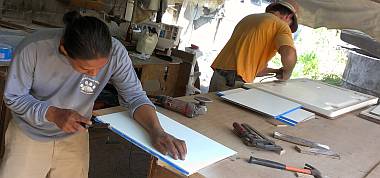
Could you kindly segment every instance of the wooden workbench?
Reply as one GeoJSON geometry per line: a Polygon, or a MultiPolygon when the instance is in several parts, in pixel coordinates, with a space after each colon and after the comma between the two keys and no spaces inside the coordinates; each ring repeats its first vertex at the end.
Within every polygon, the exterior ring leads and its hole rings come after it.
{"type": "Polygon", "coordinates": [[[146,60],[140,59],[135,56],[136,52],[130,51],[129,54],[136,72],[141,82],[144,89],[148,95],[157,95],[180,96],[184,96],[186,92],[186,86],[190,76],[192,59],[193,61],[195,57],[191,54],[176,56],[176,54],[181,54],[186,52],[176,50],[172,50],[175,51],[171,57],[172,61],[168,61],[152,55],[149,59],[146,60]]]}
{"type": "Polygon", "coordinates": [[[143,66],[144,65],[160,64],[165,65],[174,64],[178,64],[182,63],[182,60],[176,57],[170,57],[174,60],[170,61],[168,61],[160,58],[156,56],[150,56],[150,58],[145,60],[137,58],[137,57],[133,55],[136,54],[135,52],[131,51],[130,50],[129,55],[132,61],[133,65],[133,66],[138,68],[143,66]]]}
{"type": "MultiPolygon", "coordinates": [[[[380,161],[380,125],[367,121],[356,116],[357,112],[347,114],[334,120],[327,119],[319,117],[316,119],[301,123],[295,127],[286,127],[278,128],[268,123],[266,118],[253,112],[222,101],[212,93],[204,95],[215,102],[208,104],[208,114],[190,119],[176,113],[161,108],[157,108],[160,112],[181,123],[220,143],[238,152],[237,155],[214,164],[201,170],[197,174],[189,177],[226,178],[253,178],[267,178],[271,177],[282,178],[295,178],[294,173],[274,169],[251,164],[247,163],[249,156],[253,155],[256,157],[273,160],[297,167],[303,167],[304,163],[308,163],[319,169],[322,173],[330,178],[361,178],[368,174],[373,175],[378,175],[378,173],[368,173],[372,169],[378,172],[379,168],[374,168],[376,164],[380,161]],[[272,135],[273,131],[277,131],[319,142],[330,146],[332,150],[337,151],[341,156],[341,160],[333,159],[323,156],[319,156],[300,154],[294,150],[294,144],[273,139],[286,150],[285,154],[281,156],[275,153],[258,150],[244,145],[231,131],[233,122],[244,122],[249,124],[268,136],[272,135]]],[[[149,177],[160,178],[168,177],[172,178],[177,176],[157,165],[149,177]]],[[[193,97],[188,96],[180,99],[191,101],[193,97]]]]}
{"type": "MultiPolygon", "coordinates": [[[[2,157],[5,150],[4,151],[5,138],[4,140],[5,134],[5,132],[8,125],[9,119],[10,121],[11,115],[9,109],[6,107],[4,102],[2,101],[0,101],[0,161],[2,157]]],[[[10,62],[0,61],[0,98],[2,99],[3,97],[8,70],[8,66],[10,65],[10,62]]]]}

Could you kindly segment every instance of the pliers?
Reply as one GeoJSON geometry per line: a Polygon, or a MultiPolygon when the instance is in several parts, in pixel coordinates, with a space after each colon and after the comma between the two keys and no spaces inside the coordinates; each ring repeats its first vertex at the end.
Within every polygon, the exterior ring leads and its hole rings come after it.
{"type": "Polygon", "coordinates": [[[92,116],[90,120],[91,120],[92,124],[90,125],[83,123],[81,123],[82,126],[87,129],[92,128],[96,129],[101,128],[109,128],[109,124],[107,123],[103,123],[98,120],[96,116],[92,116]]]}

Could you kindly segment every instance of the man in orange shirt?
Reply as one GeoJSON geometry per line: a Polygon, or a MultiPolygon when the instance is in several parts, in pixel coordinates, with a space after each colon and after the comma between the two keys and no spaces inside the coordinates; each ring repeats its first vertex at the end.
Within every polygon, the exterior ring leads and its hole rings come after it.
{"type": "Polygon", "coordinates": [[[296,32],[298,27],[297,20],[297,14],[299,7],[295,0],[282,0],[271,4],[266,8],[266,13],[250,15],[244,18],[237,24],[231,37],[225,46],[219,54],[211,66],[214,70],[210,85],[209,92],[222,91],[234,88],[240,87],[246,82],[252,82],[256,76],[263,76],[274,72],[279,80],[285,80],[289,79],[297,60],[297,55],[292,36],[292,33],[296,32]],[[283,67],[276,69],[268,68],[267,65],[269,61],[277,52],[280,54],[283,67]]]}

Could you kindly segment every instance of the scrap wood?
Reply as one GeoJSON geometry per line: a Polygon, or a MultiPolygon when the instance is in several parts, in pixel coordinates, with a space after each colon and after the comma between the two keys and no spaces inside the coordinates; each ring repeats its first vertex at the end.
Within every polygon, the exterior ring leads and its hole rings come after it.
{"type": "Polygon", "coordinates": [[[375,123],[380,124],[380,116],[373,114],[370,112],[376,107],[371,107],[367,109],[361,112],[360,111],[359,117],[360,117],[367,120],[375,123]]]}
{"type": "Polygon", "coordinates": [[[362,178],[379,178],[380,176],[380,160],[374,167],[373,166],[371,170],[370,168],[370,171],[362,178]]]}
{"type": "Polygon", "coordinates": [[[13,23],[8,21],[0,20],[0,26],[7,28],[21,30],[25,31],[29,33],[33,32],[34,31],[36,30],[19,24],[13,23]]]}

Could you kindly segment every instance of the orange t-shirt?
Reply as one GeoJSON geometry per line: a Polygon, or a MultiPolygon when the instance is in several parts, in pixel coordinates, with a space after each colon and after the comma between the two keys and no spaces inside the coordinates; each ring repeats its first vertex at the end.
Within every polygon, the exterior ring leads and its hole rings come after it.
{"type": "Polygon", "coordinates": [[[253,14],[245,17],[237,24],[231,37],[225,46],[219,54],[211,66],[213,69],[236,70],[238,75],[246,82],[252,82],[258,72],[260,72],[266,68],[268,62],[275,54],[280,47],[286,45],[295,48],[290,27],[286,23],[276,16],[270,13],[264,13],[262,14],[253,14]]]}

